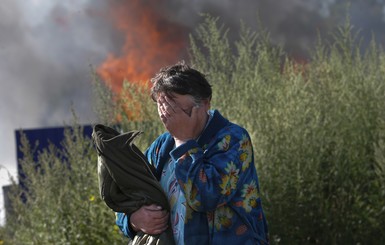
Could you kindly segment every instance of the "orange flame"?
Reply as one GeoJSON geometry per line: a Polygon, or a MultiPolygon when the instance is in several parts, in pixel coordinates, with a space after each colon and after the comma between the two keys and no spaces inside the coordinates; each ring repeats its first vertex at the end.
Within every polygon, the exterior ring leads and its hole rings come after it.
{"type": "Polygon", "coordinates": [[[156,0],[147,1],[135,0],[127,1],[110,1],[111,7],[109,14],[117,28],[120,31],[125,35],[125,43],[121,50],[121,55],[117,56],[110,53],[105,61],[98,67],[97,72],[101,77],[111,88],[115,92],[119,93],[125,79],[130,82],[148,82],[150,78],[158,71],[160,67],[172,64],[185,56],[184,48],[186,47],[187,39],[187,32],[179,25],[171,22],[166,19],[157,12],[154,6],[158,6],[164,1],[156,0]]]}

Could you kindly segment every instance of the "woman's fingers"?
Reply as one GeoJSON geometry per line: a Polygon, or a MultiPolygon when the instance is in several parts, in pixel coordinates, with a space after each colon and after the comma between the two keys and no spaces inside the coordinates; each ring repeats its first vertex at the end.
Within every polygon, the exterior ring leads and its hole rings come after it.
{"type": "Polygon", "coordinates": [[[130,215],[130,222],[132,226],[136,231],[140,230],[148,234],[158,234],[162,232],[167,229],[168,225],[168,219],[169,215],[167,211],[156,205],[152,205],[148,206],[144,206],[139,209],[130,215]]]}

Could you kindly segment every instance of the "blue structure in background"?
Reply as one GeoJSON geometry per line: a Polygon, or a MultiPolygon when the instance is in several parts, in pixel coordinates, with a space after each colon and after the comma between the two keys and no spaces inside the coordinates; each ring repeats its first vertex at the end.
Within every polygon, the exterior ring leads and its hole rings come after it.
{"type": "MultiPolygon", "coordinates": [[[[24,155],[20,149],[22,145],[22,135],[24,134],[31,146],[35,151],[31,153],[33,153],[33,159],[37,166],[38,155],[51,144],[52,144],[59,149],[63,149],[61,142],[62,143],[65,137],[65,132],[68,127],[52,127],[48,128],[26,129],[15,131],[16,143],[17,164],[18,178],[20,186],[26,190],[29,190],[24,184],[25,176],[22,170],[20,159],[23,159],[24,155]],[[36,146],[36,141],[38,143],[36,146]]],[[[9,215],[12,215],[12,208],[8,197],[8,193],[12,187],[10,185],[2,187],[3,191],[5,212],[6,220],[7,220],[9,215]]],[[[82,125],[83,129],[83,135],[91,138],[93,126],[89,125],[82,125]]],[[[25,196],[22,195],[21,198],[25,201],[25,196]]],[[[70,131],[72,129],[69,127],[70,131]]]]}
{"type": "MultiPolygon", "coordinates": [[[[23,159],[24,155],[20,148],[21,148],[22,144],[22,135],[24,134],[29,143],[34,150],[33,152],[33,159],[36,164],[38,164],[37,162],[39,153],[45,149],[51,144],[52,144],[59,149],[63,148],[61,144],[65,137],[65,130],[72,128],[60,127],[52,127],[50,128],[45,128],[16,130],[15,133],[16,140],[17,164],[18,177],[20,186],[21,186],[27,190],[29,188],[24,185],[24,181],[23,181],[26,177],[23,172],[21,163],[19,159],[23,159]]],[[[84,136],[92,137],[91,136],[93,128],[91,125],[83,125],[83,132],[84,136]]]]}
{"type": "MultiPolygon", "coordinates": [[[[64,139],[64,135],[66,127],[50,127],[52,128],[25,129],[15,131],[17,159],[18,169],[20,168],[20,164],[19,160],[24,157],[20,149],[21,145],[21,137],[23,133],[30,144],[35,150],[33,153],[33,158],[36,163],[38,154],[38,153],[47,148],[51,144],[55,145],[58,149],[62,149],[61,143],[64,139]],[[38,142],[36,149],[35,147],[35,143],[38,142]]],[[[91,137],[92,131],[93,129],[91,125],[83,125],[83,132],[85,136],[91,137]]]]}

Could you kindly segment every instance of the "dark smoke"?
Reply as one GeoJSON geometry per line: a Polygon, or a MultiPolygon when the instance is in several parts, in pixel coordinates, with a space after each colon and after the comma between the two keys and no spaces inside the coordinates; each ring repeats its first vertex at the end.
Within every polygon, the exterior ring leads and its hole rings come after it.
{"type": "Polygon", "coordinates": [[[325,0],[321,1],[317,0],[242,0],[238,1],[228,0],[197,0],[193,1],[187,0],[168,0],[169,5],[166,8],[167,16],[187,25],[192,29],[198,24],[201,19],[197,13],[208,13],[214,16],[220,16],[220,21],[228,27],[230,39],[237,37],[238,33],[239,25],[241,19],[250,27],[257,31],[260,29],[259,19],[263,28],[267,29],[270,34],[273,43],[284,46],[286,52],[291,56],[307,58],[317,39],[319,33],[324,40],[332,40],[332,35],[338,26],[344,25],[348,16],[354,28],[353,31],[359,31],[362,38],[364,46],[371,40],[373,32],[375,34],[376,40],[380,44],[385,42],[385,32],[383,31],[385,26],[385,0],[325,0]]]}

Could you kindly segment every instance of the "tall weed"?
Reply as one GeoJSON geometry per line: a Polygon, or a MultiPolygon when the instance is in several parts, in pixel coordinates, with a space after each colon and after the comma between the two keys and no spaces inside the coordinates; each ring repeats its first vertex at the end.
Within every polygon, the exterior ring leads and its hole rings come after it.
{"type": "Polygon", "coordinates": [[[198,28],[196,36],[191,36],[191,62],[199,69],[206,73],[214,88],[213,107],[221,110],[227,117],[248,129],[253,139],[256,163],[260,178],[263,201],[269,224],[272,244],[383,244],[385,237],[381,231],[385,224],[383,135],[384,136],[385,103],[384,72],[384,53],[374,42],[364,53],[359,45],[359,34],[353,33],[349,23],[337,29],[334,34],[335,40],[330,45],[320,42],[307,64],[299,64],[283,53],[282,48],[272,45],[266,32],[256,33],[243,26],[240,31],[239,39],[231,47],[226,38],[227,30],[218,23],[220,19],[207,16],[205,20],[198,28]],[[229,53],[233,47],[237,51],[224,66],[215,63],[222,64],[223,54],[229,53]]]}
{"type": "Polygon", "coordinates": [[[96,153],[90,139],[84,136],[80,126],[67,127],[62,150],[52,145],[38,154],[38,159],[36,163],[32,155],[34,147],[23,135],[22,144],[22,150],[24,157],[20,161],[26,178],[21,180],[25,188],[14,182],[10,194],[12,213],[8,215],[6,224],[2,230],[4,244],[110,244],[122,244],[128,241],[120,233],[118,228],[114,224],[114,214],[104,203],[99,196],[96,153]]]}

